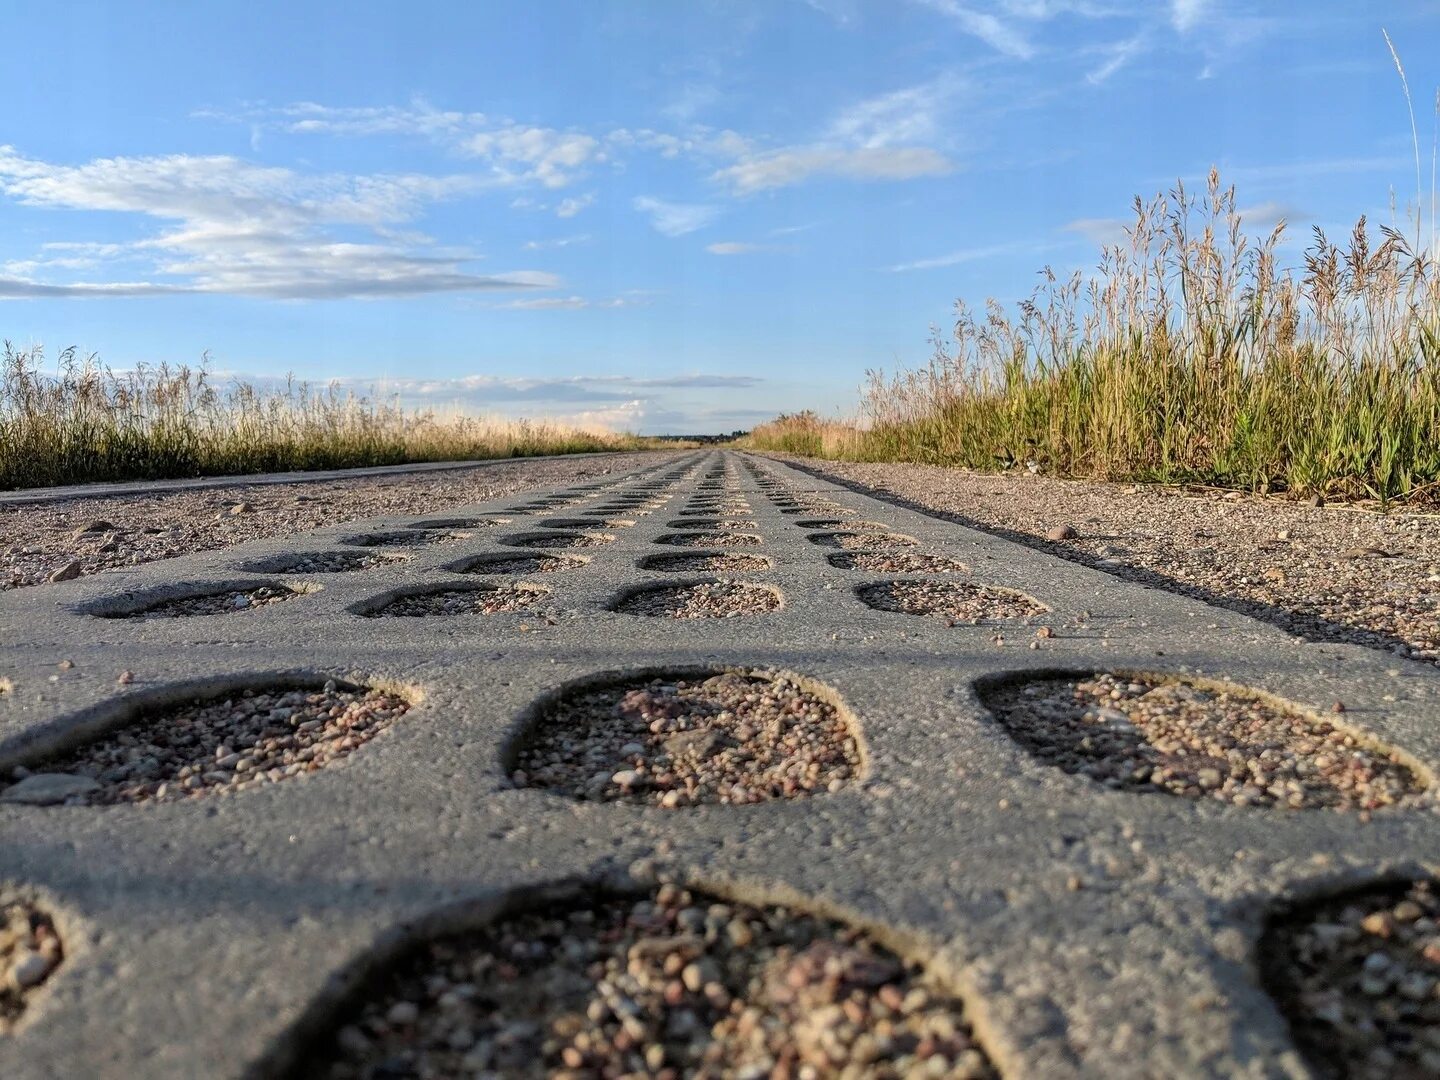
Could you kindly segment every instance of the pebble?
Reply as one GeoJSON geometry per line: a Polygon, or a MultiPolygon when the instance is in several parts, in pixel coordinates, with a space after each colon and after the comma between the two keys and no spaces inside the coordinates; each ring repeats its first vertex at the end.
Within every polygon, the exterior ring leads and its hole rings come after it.
{"type": "Polygon", "coordinates": [[[83,564],[79,559],[74,559],[52,572],[47,579],[50,583],[57,583],[72,580],[81,576],[83,569],[83,564]]]}
{"type": "Polygon", "coordinates": [[[1053,541],[1064,541],[1078,538],[1078,531],[1069,525],[1054,526],[1046,531],[1046,539],[1053,541]]]}

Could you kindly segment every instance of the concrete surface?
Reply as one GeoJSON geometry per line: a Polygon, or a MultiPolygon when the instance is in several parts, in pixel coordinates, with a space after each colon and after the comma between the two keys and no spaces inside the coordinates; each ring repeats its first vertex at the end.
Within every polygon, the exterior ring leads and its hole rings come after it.
{"type": "MultiPolygon", "coordinates": [[[[484,531],[461,543],[412,549],[410,562],[356,573],[306,576],[320,591],[248,613],[150,621],[101,619],[84,612],[203,583],[295,579],[241,570],[256,558],[335,547],[341,538],[417,520],[379,519],[0,595],[0,673],[14,684],[0,699],[0,771],[201,685],[259,683],[281,671],[393,680],[422,692],[424,701],[379,737],[330,769],[254,791],[171,804],[105,808],[0,806],[0,884],[41,894],[63,933],[68,956],[0,1052],[4,1078],[266,1076],[371,951],[463,902],[493,907],[537,888],[669,871],[698,886],[757,900],[779,899],[869,925],[955,982],[991,1055],[1006,1077],[1306,1076],[1280,1017],[1257,983],[1252,951],[1270,904],[1394,872],[1440,868],[1440,822],[1427,810],[1355,815],[1261,809],[1109,791],[1034,762],[978,706],[972,680],[1004,670],[1117,668],[1202,674],[1263,689],[1320,711],[1343,699],[1346,722],[1395,744],[1432,769],[1440,762],[1440,677],[1430,668],[1355,647],[1302,644],[1268,626],[866,497],[768,460],[724,451],[658,457],[652,468],[560,489],[598,497],[484,531]],[[870,762],[867,781],[838,794],[745,806],[668,810],[577,801],[508,783],[502,756],[529,704],[558,685],[605,670],[703,664],[788,668],[831,687],[857,716],[870,762]],[[406,585],[505,580],[447,573],[443,567],[472,554],[507,550],[505,538],[604,504],[606,494],[724,464],[737,474],[762,536],[773,569],[736,576],[781,588],[781,610],[744,619],[679,621],[608,612],[606,603],[634,584],[707,577],[636,569],[643,556],[683,549],[654,545],[704,476],[679,481],[674,498],[605,547],[579,550],[586,567],[528,578],[554,593],[522,614],[433,618],[364,618],[351,610],[406,585]],[[973,580],[1022,590],[1048,606],[1056,636],[1029,650],[1031,632],[967,626],[872,610],[855,598],[853,586],[887,576],[835,569],[795,522],[827,514],[782,515],[756,486],[750,465],[797,491],[818,491],[973,567],[973,580]]],[[[530,492],[429,516],[499,513],[538,497],[530,492]]]]}

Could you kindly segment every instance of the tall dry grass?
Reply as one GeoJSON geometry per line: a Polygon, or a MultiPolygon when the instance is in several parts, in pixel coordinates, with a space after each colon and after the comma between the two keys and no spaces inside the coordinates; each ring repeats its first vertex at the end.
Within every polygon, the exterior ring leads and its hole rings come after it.
{"type": "Polygon", "coordinates": [[[1264,239],[1251,240],[1243,230],[1234,192],[1212,171],[1203,196],[1178,188],[1147,203],[1137,198],[1127,243],[1105,248],[1095,273],[1060,279],[1047,270],[1033,295],[1011,311],[989,300],[982,315],[957,301],[952,334],[935,333],[933,359],[922,369],[869,373],[857,425],[825,422],[806,412],[757,427],[749,439],[754,447],[857,460],[914,461],[993,469],[1021,465],[1065,476],[1118,480],[1185,482],[1308,495],[1412,499],[1440,494],[1440,282],[1433,251],[1405,236],[1383,225],[1374,236],[1363,217],[1346,240],[1336,244],[1317,227],[1294,270],[1280,267],[1283,221],[1264,239]]]}
{"type": "Polygon", "coordinates": [[[181,477],[635,449],[649,444],[631,435],[589,432],[543,422],[444,417],[296,382],[271,392],[238,382],[218,388],[205,368],[158,366],[117,373],[70,348],[59,356],[53,373],[46,371],[41,350],[17,350],[6,341],[0,361],[0,489],[97,481],[181,477]]]}

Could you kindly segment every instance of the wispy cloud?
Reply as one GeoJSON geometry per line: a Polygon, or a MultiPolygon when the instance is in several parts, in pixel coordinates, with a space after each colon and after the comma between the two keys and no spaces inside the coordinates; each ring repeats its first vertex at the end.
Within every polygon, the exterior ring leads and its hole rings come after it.
{"type": "Polygon", "coordinates": [[[590,234],[579,234],[571,236],[528,241],[522,246],[526,250],[540,250],[561,249],[590,242],[592,238],[590,234]]]}
{"type": "Polygon", "coordinates": [[[945,254],[890,266],[885,269],[893,273],[908,272],[941,268],[1023,252],[1040,252],[1047,246],[1030,242],[1012,242],[994,245],[962,249],[945,254]]]}
{"type": "MultiPolygon", "coordinates": [[[[12,147],[0,145],[0,194],[30,207],[124,213],[166,224],[159,233],[122,245],[90,244],[88,254],[98,268],[128,260],[142,267],[141,277],[79,281],[53,273],[43,280],[18,274],[0,282],[0,298],[149,296],[182,293],[214,293],[284,299],[362,298],[557,286],[554,275],[530,269],[479,275],[470,268],[478,255],[465,249],[436,246],[402,227],[431,204],[475,191],[475,179],[462,176],[301,174],[289,169],[261,166],[231,157],[182,155],[99,159],[80,165],[58,165],[22,155],[12,147]],[[363,241],[337,235],[336,230],[369,232],[363,241]]],[[[54,264],[36,269],[63,270],[54,264]]]]}
{"type": "Polygon", "coordinates": [[[947,16],[957,24],[962,31],[982,41],[996,51],[1008,56],[1020,59],[1029,59],[1035,55],[1035,49],[1026,36],[1014,25],[994,13],[977,10],[956,0],[918,0],[923,4],[947,16]]]}
{"type": "Polygon", "coordinates": [[[634,209],[648,216],[654,229],[665,236],[676,237],[696,231],[709,225],[719,214],[719,208],[706,204],[677,203],[648,196],[639,196],[632,201],[634,209]]]}
{"type": "Polygon", "coordinates": [[[1129,236],[1126,230],[1135,223],[1131,220],[1124,220],[1117,218],[1081,218],[1072,220],[1061,227],[1061,231],[1076,234],[1097,245],[1104,247],[1129,244],[1129,236]]]}
{"type": "Polygon", "coordinates": [[[1171,23],[1178,32],[1186,33],[1195,28],[1206,17],[1211,5],[1211,0],[1172,0],[1171,7],[1171,23]]]}
{"type": "Polygon", "coordinates": [[[1085,74],[1086,81],[1095,86],[1104,82],[1144,52],[1150,41],[1149,33],[1143,31],[1134,36],[1101,48],[1100,52],[1105,57],[1101,64],[1085,74]]]}
{"type": "Polygon", "coordinates": [[[564,198],[556,208],[556,216],[565,219],[572,218],[596,202],[596,197],[593,193],[581,196],[564,198]]]}
{"type": "Polygon", "coordinates": [[[493,306],[500,309],[541,311],[548,310],[579,310],[593,308],[618,308],[631,306],[634,302],[623,298],[614,298],[602,300],[593,300],[578,296],[567,297],[541,297],[508,301],[493,306]]]}
{"type": "Polygon", "coordinates": [[[776,252],[782,250],[779,246],[750,242],[727,241],[714,243],[706,246],[706,251],[714,255],[729,256],[776,252]]]}

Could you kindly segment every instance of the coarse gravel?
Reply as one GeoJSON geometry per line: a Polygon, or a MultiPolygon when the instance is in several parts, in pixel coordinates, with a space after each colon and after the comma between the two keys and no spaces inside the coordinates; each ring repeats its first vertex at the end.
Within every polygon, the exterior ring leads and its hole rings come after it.
{"type": "Polygon", "coordinates": [[[546,706],[524,736],[512,778],[518,785],[553,789],[580,799],[635,802],[670,809],[709,803],[745,804],[841,790],[863,770],[858,740],[846,717],[828,700],[787,675],[728,671],[707,675],[684,675],[578,690],[546,706]]]}
{"type": "Polygon", "coordinates": [[[598,547],[614,543],[616,537],[612,534],[594,532],[580,533],[569,533],[557,532],[551,535],[537,535],[519,536],[502,540],[502,542],[511,546],[533,548],[564,549],[598,547]]]}
{"type": "Polygon", "coordinates": [[[583,559],[563,556],[517,554],[513,555],[488,555],[474,557],[449,566],[452,572],[470,574],[492,574],[497,575],[512,574],[553,573],[582,567],[587,565],[583,559]]]}
{"type": "Polygon", "coordinates": [[[413,529],[407,529],[354,535],[340,540],[342,544],[361,547],[417,547],[456,543],[469,539],[471,534],[467,532],[413,529]]]}
{"type": "Polygon", "coordinates": [[[1045,613],[1046,607],[1017,591],[985,586],[966,581],[901,580],[866,584],[857,589],[857,594],[864,603],[875,609],[911,615],[946,618],[953,623],[975,623],[992,620],[1024,619],[1045,613]]]}
{"type": "Polygon", "coordinates": [[[779,609],[782,601],[779,591],[771,587],[728,579],[685,585],[648,587],[631,592],[614,605],[614,610],[633,615],[682,619],[703,619],[730,618],[761,614],[779,609]]]}
{"type": "Polygon", "coordinates": [[[19,1021],[31,998],[62,964],[65,954],[60,938],[49,916],[32,903],[15,897],[0,896],[0,1037],[9,1034],[19,1021]]]}
{"type": "Polygon", "coordinates": [[[1426,777],[1412,769],[1401,753],[1294,706],[1235,687],[1199,684],[1183,679],[1103,672],[1090,675],[1002,683],[981,691],[981,699],[1012,737],[1041,762],[1091,779],[1112,789],[1214,799],[1240,806],[1367,812],[1385,807],[1435,806],[1426,777]]]}
{"type": "Polygon", "coordinates": [[[651,570],[732,573],[750,572],[771,569],[772,563],[764,556],[742,553],[708,552],[680,552],[674,554],[646,556],[641,563],[642,568],[651,570]]]}
{"type": "Polygon", "coordinates": [[[1290,1022],[1293,1035],[1317,1075],[1332,1080],[1431,1080],[1440,1075],[1440,903],[1436,882],[1423,880],[1389,885],[1329,898],[1269,927],[1261,949],[1265,982],[1290,1022]]]}
{"type": "Polygon", "coordinates": [[[896,533],[870,533],[827,532],[812,534],[809,538],[811,542],[823,547],[836,548],[850,551],[883,550],[916,546],[918,542],[914,538],[896,533]]]}
{"type": "Polygon", "coordinates": [[[75,778],[74,791],[60,800],[67,805],[99,805],[177,801],[248,789],[293,778],[323,768],[371,740],[411,708],[408,700],[397,693],[376,688],[347,688],[330,679],[320,688],[281,685],[241,691],[219,698],[200,698],[179,706],[161,708],[68,752],[19,769],[0,793],[0,802],[53,803],[46,794],[57,775],[75,778]]]}
{"type": "Polygon", "coordinates": [[[835,568],[858,570],[870,572],[907,574],[914,573],[932,574],[969,573],[971,568],[960,561],[943,556],[923,553],[903,552],[844,552],[829,555],[826,560],[835,568]]]}
{"type": "Polygon", "coordinates": [[[778,906],[760,907],[667,885],[644,897],[599,896],[518,913],[479,930],[438,938],[414,948],[343,1019],[336,1035],[289,1075],[335,1080],[375,1080],[381,1076],[550,1078],[653,1077],[657,1080],[861,1077],[889,1080],[912,1077],[981,1080],[997,1075],[971,1031],[962,1001],[923,972],[855,928],[778,906]]]}
{"type": "Polygon", "coordinates": [[[74,565],[76,577],[196,552],[226,548],[262,538],[288,536],[309,530],[367,518],[439,512],[451,507],[491,500],[520,491],[618,474],[665,460],[669,455],[629,453],[485,464],[472,469],[255,486],[247,485],[135,495],[84,498],[0,506],[0,590],[44,584],[53,575],[74,565]]]}
{"type": "Polygon", "coordinates": [[[404,593],[380,605],[361,612],[366,617],[415,617],[500,614],[523,610],[549,594],[547,589],[525,583],[491,586],[480,585],[460,588],[433,588],[404,593]]]}
{"type": "Polygon", "coordinates": [[[826,462],[775,455],[790,463],[866,491],[1140,583],[1189,596],[1272,623],[1308,640],[1359,644],[1440,665],[1440,514],[1400,508],[1381,513],[1372,505],[1310,505],[1285,498],[1186,488],[1065,480],[1026,474],[988,474],[933,466],[826,462]],[[1046,533],[1067,525],[1078,535],[1062,541],[1047,540],[1046,533]]]}
{"type": "Polygon", "coordinates": [[[760,535],[751,533],[698,531],[663,534],[655,539],[655,543],[675,546],[698,547],[735,547],[758,546],[763,543],[760,535]]]}
{"type": "Polygon", "coordinates": [[[221,592],[179,597],[147,605],[138,609],[95,612],[99,617],[130,619],[178,618],[225,614],[237,614],[293,600],[304,595],[307,590],[281,586],[264,585],[240,589],[232,589],[221,592]]]}
{"type": "Polygon", "coordinates": [[[367,550],[363,551],[338,551],[307,553],[274,557],[243,564],[240,568],[249,572],[288,574],[336,573],[357,572],[383,566],[392,566],[405,562],[409,556],[393,553],[367,550]]]}

